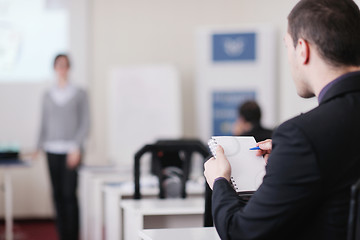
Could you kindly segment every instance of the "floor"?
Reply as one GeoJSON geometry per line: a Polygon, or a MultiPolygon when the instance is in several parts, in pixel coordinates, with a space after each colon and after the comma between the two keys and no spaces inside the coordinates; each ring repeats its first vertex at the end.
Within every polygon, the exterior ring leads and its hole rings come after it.
{"type": "MultiPolygon", "coordinates": [[[[14,234],[14,240],[56,240],[58,239],[56,234],[55,223],[53,220],[49,220],[47,219],[43,220],[34,220],[14,220],[14,226],[13,230],[14,234]]],[[[5,240],[5,226],[4,221],[0,221],[0,240],[5,240]]]]}

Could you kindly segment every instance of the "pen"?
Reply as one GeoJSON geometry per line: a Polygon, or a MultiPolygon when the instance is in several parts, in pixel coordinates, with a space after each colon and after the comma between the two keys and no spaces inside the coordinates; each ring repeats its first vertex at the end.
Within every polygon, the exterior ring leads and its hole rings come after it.
{"type": "Polygon", "coordinates": [[[257,147],[250,148],[249,150],[261,150],[261,148],[257,146],[257,147]]]}

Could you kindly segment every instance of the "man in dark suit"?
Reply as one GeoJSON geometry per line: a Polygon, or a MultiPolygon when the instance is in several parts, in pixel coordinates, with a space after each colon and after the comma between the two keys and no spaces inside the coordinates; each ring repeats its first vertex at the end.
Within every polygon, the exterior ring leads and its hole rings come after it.
{"type": "Polygon", "coordinates": [[[253,136],[257,142],[263,141],[267,139],[270,139],[272,134],[272,130],[264,128],[261,124],[261,111],[260,107],[257,102],[252,100],[248,100],[241,104],[238,108],[238,118],[234,125],[233,135],[238,136],[253,136]]]}
{"type": "Polygon", "coordinates": [[[350,188],[360,176],[360,152],[356,146],[360,131],[360,14],[356,4],[351,0],[300,0],[288,16],[288,31],[284,39],[293,78],[299,95],[305,98],[316,96],[319,102],[319,106],[308,112],[285,122],[279,126],[273,135],[271,149],[271,142],[260,143],[259,154],[270,154],[263,183],[245,206],[229,184],[231,168],[220,146],[217,150],[217,158],[208,160],[205,164],[205,174],[209,186],[213,188],[212,209],[215,226],[222,239],[320,239],[333,240],[346,239],[350,197],[350,188]]]}

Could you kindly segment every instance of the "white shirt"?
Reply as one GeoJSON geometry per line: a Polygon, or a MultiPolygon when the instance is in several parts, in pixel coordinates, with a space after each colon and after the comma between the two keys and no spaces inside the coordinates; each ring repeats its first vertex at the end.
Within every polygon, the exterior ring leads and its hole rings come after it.
{"type": "Polygon", "coordinates": [[[57,105],[61,106],[66,104],[75,94],[76,93],[76,89],[73,85],[69,84],[68,84],[62,88],[56,85],[50,90],[50,95],[51,97],[57,105]]]}

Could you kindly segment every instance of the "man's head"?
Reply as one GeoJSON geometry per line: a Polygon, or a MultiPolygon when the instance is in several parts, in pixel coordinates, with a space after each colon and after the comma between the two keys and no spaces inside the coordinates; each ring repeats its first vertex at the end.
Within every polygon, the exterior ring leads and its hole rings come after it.
{"type": "Polygon", "coordinates": [[[252,101],[251,100],[243,103],[238,109],[238,116],[247,122],[251,123],[252,125],[256,125],[260,123],[261,115],[261,110],[258,104],[254,101],[252,101]]]}
{"type": "Polygon", "coordinates": [[[310,55],[315,52],[324,63],[330,68],[336,69],[351,66],[360,66],[360,12],[358,6],[351,0],[300,0],[290,13],[288,17],[288,33],[285,40],[288,50],[288,55],[292,70],[293,77],[300,96],[305,97],[310,97],[315,94],[311,88],[308,77],[300,65],[308,64],[311,60],[310,55]],[[294,60],[296,53],[301,59],[294,60]]]}
{"type": "Polygon", "coordinates": [[[256,126],[260,124],[261,116],[261,110],[259,106],[255,101],[249,100],[238,106],[238,116],[237,120],[234,124],[232,131],[232,134],[236,136],[242,135],[250,131],[256,126]]]}

